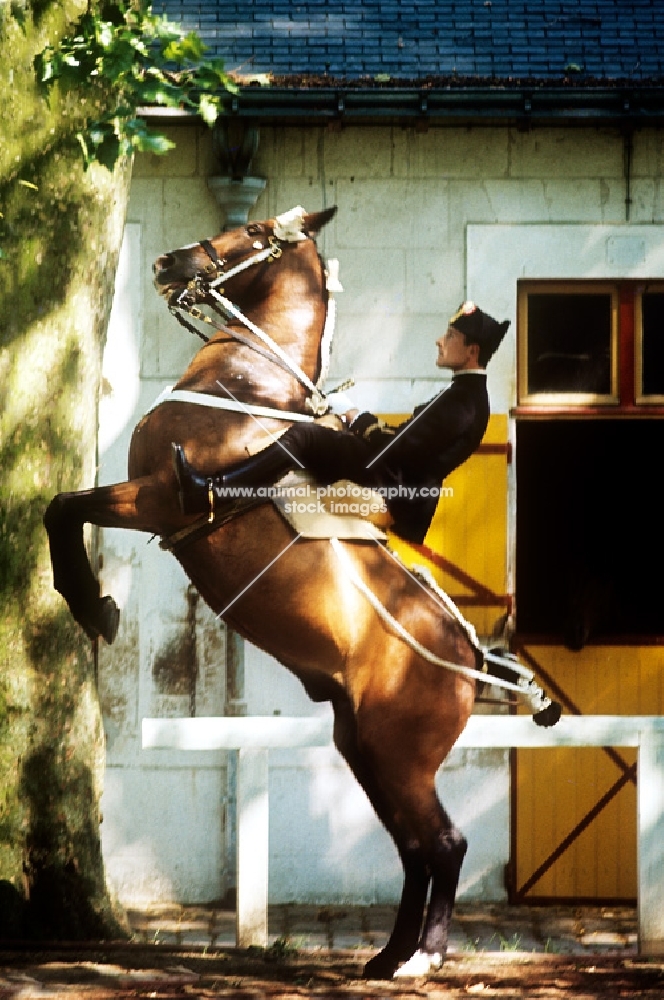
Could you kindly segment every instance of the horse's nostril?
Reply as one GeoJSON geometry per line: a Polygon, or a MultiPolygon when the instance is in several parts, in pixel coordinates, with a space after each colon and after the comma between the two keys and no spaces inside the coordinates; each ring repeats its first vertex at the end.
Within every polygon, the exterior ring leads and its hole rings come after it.
{"type": "Polygon", "coordinates": [[[156,259],[153,265],[153,271],[156,276],[158,276],[164,271],[170,268],[174,262],[174,256],[170,253],[166,253],[156,259]]]}

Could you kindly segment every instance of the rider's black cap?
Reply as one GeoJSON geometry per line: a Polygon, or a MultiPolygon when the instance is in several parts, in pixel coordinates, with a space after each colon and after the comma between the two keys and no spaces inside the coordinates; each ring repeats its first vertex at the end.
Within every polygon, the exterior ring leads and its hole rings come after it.
{"type": "Polygon", "coordinates": [[[461,305],[456,313],[449,319],[449,325],[463,333],[467,343],[477,343],[490,357],[497,349],[510,325],[509,319],[500,323],[487,314],[471,301],[466,301],[461,305]]]}

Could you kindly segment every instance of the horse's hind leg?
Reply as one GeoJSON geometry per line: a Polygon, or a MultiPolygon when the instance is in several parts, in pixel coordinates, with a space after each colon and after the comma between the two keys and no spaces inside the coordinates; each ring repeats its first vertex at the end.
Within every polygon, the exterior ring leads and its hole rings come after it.
{"type": "MultiPolygon", "coordinates": [[[[370,788],[378,789],[378,815],[394,839],[404,864],[404,892],[393,933],[386,947],[367,967],[364,974],[384,978],[395,974],[401,961],[407,960],[403,970],[406,975],[425,974],[441,964],[446,951],[453,906],[466,843],[440,804],[435,787],[436,772],[461,733],[472,707],[473,687],[467,682],[439,672],[412,670],[398,690],[398,697],[386,697],[384,684],[365,691],[356,716],[356,740],[370,788]],[[423,915],[429,878],[432,884],[431,900],[423,930],[423,915]],[[423,967],[411,972],[414,961],[423,967]]],[[[397,668],[391,663],[392,677],[397,668]]]]}
{"type": "Polygon", "coordinates": [[[48,533],[55,588],[66,600],[73,616],[91,640],[101,636],[109,643],[113,642],[118,629],[119,611],[112,597],[101,597],[99,584],[90,566],[84,542],[83,525],[88,522],[105,527],[124,527],[142,530],[151,530],[144,515],[139,514],[137,499],[140,491],[151,490],[152,480],[136,480],[128,482],[74,493],[59,494],[51,502],[44,516],[44,523],[48,533]]]}
{"type": "Polygon", "coordinates": [[[417,845],[400,847],[396,836],[395,839],[404,871],[403,887],[396,918],[389,940],[381,952],[368,961],[364,970],[364,977],[370,979],[381,979],[392,978],[401,963],[408,959],[417,949],[419,935],[425,908],[430,876],[422,854],[417,845]]]}
{"type": "Polygon", "coordinates": [[[419,948],[423,953],[445,955],[447,949],[449,928],[462,865],[467,849],[467,842],[461,833],[452,823],[447,815],[441,807],[447,827],[439,836],[433,850],[432,873],[432,887],[426,921],[419,948]]]}
{"type": "Polygon", "coordinates": [[[423,931],[415,953],[410,960],[396,972],[396,976],[413,976],[424,975],[440,966],[447,950],[449,931],[461,868],[467,848],[466,840],[440,806],[441,826],[430,854],[429,865],[432,876],[431,894],[423,931]]]}
{"type": "Polygon", "coordinates": [[[403,866],[404,878],[402,893],[394,925],[388,942],[381,952],[368,961],[364,971],[365,978],[374,979],[391,978],[400,964],[411,956],[418,945],[430,879],[430,874],[418,845],[407,840],[394,817],[394,811],[382,792],[367,758],[362,752],[357,738],[357,720],[349,702],[341,699],[335,702],[334,742],[369,799],[378,817],[395,843],[403,866]]]}

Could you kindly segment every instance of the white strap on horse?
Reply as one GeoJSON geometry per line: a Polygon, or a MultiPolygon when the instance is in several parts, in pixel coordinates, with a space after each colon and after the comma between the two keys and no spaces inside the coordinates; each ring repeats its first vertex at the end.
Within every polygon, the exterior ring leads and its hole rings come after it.
{"type": "Polygon", "coordinates": [[[454,608],[453,618],[463,627],[472,645],[483,655],[495,663],[499,662],[521,676],[517,684],[488,674],[438,657],[415,639],[387,609],[360,576],[350,557],[337,537],[330,540],[334,551],[355,587],[362,593],[386,625],[395,632],[419,655],[427,661],[459,674],[469,679],[482,681],[516,693],[523,698],[534,713],[539,712],[553,704],[534,681],[534,674],[519,664],[519,670],[510,657],[504,659],[493,654],[488,654],[472,636],[476,635],[473,626],[465,620],[448,595],[445,595],[445,608],[454,608]]]}
{"type": "MultiPolygon", "coordinates": [[[[217,291],[217,287],[224,284],[227,280],[251,266],[276,256],[278,247],[271,237],[271,244],[246,260],[220,275],[207,284],[207,290],[225,312],[240,322],[260,339],[287,367],[298,381],[310,391],[311,397],[306,399],[305,403],[317,417],[323,414],[329,409],[325,396],[320,387],[322,377],[316,386],[297,363],[291,360],[281,347],[268,334],[255,324],[233,303],[226,297],[217,291]]],[[[283,242],[299,242],[307,238],[303,230],[305,211],[300,205],[288,212],[276,217],[274,231],[276,239],[283,242]]],[[[330,345],[336,313],[332,301],[331,292],[343,290],[338,278],[338,261],[329,261],[329,269],[327,273],[327,286],[330,296],[323,339],[330,345]]]]}
{"type": "Polygon", "coordinates": [[[321,415],[327,410],[328,406],[321,392],[298,365],[290,359],[286,353],[271,337],[255,324],[237,307],[228,299],[210,286],[209,292],[218,303],[223,311],[238,320],[261,340],[288,368],[291,372],[311,393],[311,397],[305,400],[305,405],[309,406],[314,414],[321,415]]]}
{"type": "Polygon", "coordinates": [[[311,422],[315,419],[313,415],[290,411],[286,411],[256,404],[246,404],[236,399],[231,399],[188,390],[179,390],[169,385],[158,396],[146,412],[149,413],[163,403],[168,402],[179,402],[214,408],[234,412],[238,412],[253,416],[278,419],[290,422],[311,422]]]}
{"type": "MultiPolygon", "coordinates": [[[[336,302],[333,294],[344,291],[339,279],[339,260],[335,258],[329,258],[327,262],[326,275],[326,286],[328,293],[328,297],[325,323],[320,345],[320,356],[321,360],[320,373],[316,385],[317,389],[321,390],[329,371],[332,345],[336,324],[336,302]]],[[[354,385],[354,379],[350,378],[344,381],[342,385],[332,390],[332,394],[354,385]]]]}
{"type": "Polygon", "coordinates": [[[220,274],[212,281],[209,283],[208,287],[216,289],[216,287],[254,264],[259,263],[264,260],[270,259],[275,254],[275,248],[271,245],[227,271],[220,274]]]}
{"type": "MultiPolygon", "coordinates": [[[[299,242],[308,238],[303,230],[305,211],[300,205],[275,218],[274,237],[270,237],[270,245],[228,270],[218,274],[213,280],[206,282],[206,291],[217,303],[221,310],[241,323],[257,337],[312,395],[305,400],[305,404],[315,416],[321,416],[330,409],[321,387],[327,372],[331,342],[334,331],[336,312],[333,293],[343,290],[338,277],[338,260],[329,260],[326,275],[326,285],[328,292],[328,305],[321,346],[321,373],[316,385],[307,375],[266,332],[255,324],[230,300],[216,289],[231,278],[255,264],[282,256],[278,242],[299,242]]],[[[224,403],[211,403],[201,402],[201,405],[214,405],[226,410],[236,410],[235,406],[224,403]]],[[[256,407],[245,411],[265,416],[271,416],[275,413],[257,412],[262,408],[256,407]]],[[[211,319],[199,311],[199,315],[193,317],[212,323],[211,319]]],[[[192,305],[178,304],[180,308],[193,314],[192,305]]],[[[173,402],[177,397],[172,393],[168,398],[173,402]]],[[[193,399],[180,400],[190,402],[199,402],[193,399]]],[[[294,418],[302,420],[302,414],[294,418]]]]}

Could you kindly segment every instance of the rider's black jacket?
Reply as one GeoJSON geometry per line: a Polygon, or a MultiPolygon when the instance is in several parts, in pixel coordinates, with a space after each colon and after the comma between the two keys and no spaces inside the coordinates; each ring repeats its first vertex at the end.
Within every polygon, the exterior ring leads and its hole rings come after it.
{"type": "Polygon", "coordinates": [[[369,412],[358,414],[348,430],[343,432],[313,422],[293,424],[271,448],[284,466],[305,468],[319,483],[329,485],[341,479],[380,489],[394,521],[393,530],[406,540],[418,543],[423,541],[434,514],[442,481],[477,449],[486,429],[490,412],[484,370],[456,374],[448,387],[427,403],[417,407],[409,419],[396,427],[387,426],[369,412]]]}
{"type": "Polygon", "coordinates": [[[486,430],[490,413],[486,376],[482,369],[457,373],[448,387],[428,402],[416,408],[409,419],[396,427],[383,426],[373,414],[363,412],[351,423],[351,432],[363,439],[370,447],[377,486],[400,488],[403,495],[386,500],[395,522],[393,530],[403,538],[418,543],[423,541],[437,506],[439,488],[447,476],[470,457],[478,447],[486,430]],[[409,490],[417,490],[413,496],[407,496],[409,490]]]}

